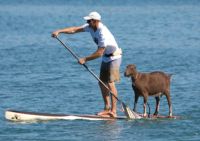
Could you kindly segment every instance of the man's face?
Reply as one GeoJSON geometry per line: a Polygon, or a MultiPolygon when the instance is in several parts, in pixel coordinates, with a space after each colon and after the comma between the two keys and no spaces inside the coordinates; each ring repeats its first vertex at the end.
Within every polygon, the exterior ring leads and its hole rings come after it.
{"type": "Polygon", "coordinates": [[[96,26],[96,21],[92,19],[91,20],[87,20],[87,22],[91,28],[95,28],[96,26]]]}

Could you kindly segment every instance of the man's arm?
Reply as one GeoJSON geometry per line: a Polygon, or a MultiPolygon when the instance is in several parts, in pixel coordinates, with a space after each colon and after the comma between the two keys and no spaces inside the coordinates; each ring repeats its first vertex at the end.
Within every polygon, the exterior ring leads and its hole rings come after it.
{"type": "Polygon", "coordinates": [[[82,58],[79,59],[79,63],[82,64],[84,64],[88,61],[93,60],[100,57],[104,54],[105,48],[106,47],[101,47],[97,49],[94,53],[89,56],[82,58]]]}
{"type": "Polygon", "coordinates": [[[79,27],[70,27],[62,29],[57,30],[52,33],[52,37],[57,37],[60,33],[71,34],[78,33],[79,32],[83,32],[84,30],[82,26],[77,26],[79,27]]]}

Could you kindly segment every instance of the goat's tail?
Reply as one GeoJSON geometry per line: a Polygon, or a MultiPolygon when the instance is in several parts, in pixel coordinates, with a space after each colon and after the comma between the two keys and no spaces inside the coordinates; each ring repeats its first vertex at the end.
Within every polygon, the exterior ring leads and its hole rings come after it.
{"type": "Polygon", "coordinates": [[[168,74],[169,79],[170,79],[173,77],[171,76],[175,74],[173,74],[168,74]]]}

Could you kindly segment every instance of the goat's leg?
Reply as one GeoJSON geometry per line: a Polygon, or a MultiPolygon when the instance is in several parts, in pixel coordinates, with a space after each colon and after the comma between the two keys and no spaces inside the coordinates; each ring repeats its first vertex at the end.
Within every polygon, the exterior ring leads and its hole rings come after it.
{"type": "Polygon", "coordinates": [[[158,115],[159,111],[160,101],[160,97],[158,95],[156,98],[155,96],[156,102],[156,108],[154,114],[156,117],[158,115]]]}
{"type": "Polygon", "coordinates": [[[145,117],[147,117],[147,112],[146,108],[147,104],[148,96],[144,95],[144,102],[143,106],[144,110],[143,115],[145,117]]]}
{"type": "Polygon", "coordinates": [[[169,117],[172,117],[172,106],[171,102],[170,93],[168,92],[167,91],[166,96],[168,102],[169,110],[169,117]]]}
{"type": "Polygon", "coordinates": [[[135,94],[134,107],[133,111],[136,112],[136,109],[139,96],[136,94],[135,94]]]}

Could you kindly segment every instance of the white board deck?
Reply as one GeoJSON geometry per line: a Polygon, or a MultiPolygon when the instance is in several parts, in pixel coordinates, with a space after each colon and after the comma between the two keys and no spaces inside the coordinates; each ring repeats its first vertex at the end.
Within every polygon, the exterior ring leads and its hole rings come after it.
{"type": "Polygon", "coordinates": [[[96,115],[89,115],[83,114],[85,115],[71,114],[55,114],[41,113],[31,112],[27,112],[12,110],[7,110],[5,113],[5,117],[7,120],[19,122],[22,121],[40,121],[57,120],[119,120],[124,119],[122,120],[128,119],[124,116],[116,117],[117,118],[108,117],[104,117],[96,115]]]}
{"type": "MultiPolygon", "coordinates": [[[[17,122],[30,121],[41,121],[58,120],[128,120],[126,116],[119,116],[115,118],[111,117],[104,117],[96,115],[78,114],[52,114],[46,113],[28,112],[12,110],[7,110],[5,113],[5,118],[8,120],[17,122]]],[[[180,119],[180,117],[179,116],[175,116],[171,117],[159,115],[155,117],[156,116],[150,115],[150,117],[141,118],[144,119],[180,119]]],[[[140,116],[142,116],[141,114],[140,116]]]]}

